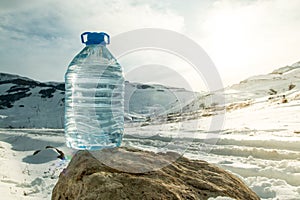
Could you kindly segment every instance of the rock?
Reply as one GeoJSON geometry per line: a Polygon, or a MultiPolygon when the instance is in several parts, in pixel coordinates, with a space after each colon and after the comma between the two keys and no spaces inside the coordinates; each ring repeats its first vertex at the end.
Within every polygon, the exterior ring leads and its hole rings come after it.
{"type": "Polygon", "coordinates": [[[134,199],[175,199],[179,200],[188,199],[208,199],[209,197],[226,196],[237,199],[256,200],[260,198],[252,191],[239,179],[226,171],[204,161],[196,160],[192,160],[182,157],[175,153],[156,153],[130,149],[126,148],[118,148],[94,152],[82,151],[78,151],[74,156],[66,169],[60,174],[59,179],[52,193],[52,200],[80,200],[96,200],[100,199],[107,200],[134,199]],[[171,161],[176,160],[176,162],[171,161]]]}

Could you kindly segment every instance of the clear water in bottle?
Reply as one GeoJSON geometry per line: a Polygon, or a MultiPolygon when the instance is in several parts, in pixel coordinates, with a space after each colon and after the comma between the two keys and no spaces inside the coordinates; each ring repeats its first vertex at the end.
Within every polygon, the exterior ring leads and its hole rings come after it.
{"type": "Polygon", "coordinates": [[[118,147],[121,143],[124,130],[124,78],[122,68],[117,61],[104,45],[109,44],[109,36],[105,33],[92,33],[88,32],[81,35],[82,41],[86,46],[71,62],[65,75],[65,85],[66,89],[65,106],[65,133],[67,146],[76,149],[97,150],[107,148],[118,147]],[[87,39],[84,38],[87,34],[87,39]]]}

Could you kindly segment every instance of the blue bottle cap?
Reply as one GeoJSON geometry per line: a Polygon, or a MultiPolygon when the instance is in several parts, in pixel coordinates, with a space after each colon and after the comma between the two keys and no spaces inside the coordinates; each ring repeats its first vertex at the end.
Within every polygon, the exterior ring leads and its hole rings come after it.
{"type": "Polygon", "coordinates": [[[81,39],[82,43],[87,44],[85,45],[99,44],[104,45],[105,47],[105,45],[110,43],[110,38],[108,34],[103,32],[85,32],[81,34],[81,39]],[[86,40],[85,39],[84,35],[87,35],[86,40]]]}

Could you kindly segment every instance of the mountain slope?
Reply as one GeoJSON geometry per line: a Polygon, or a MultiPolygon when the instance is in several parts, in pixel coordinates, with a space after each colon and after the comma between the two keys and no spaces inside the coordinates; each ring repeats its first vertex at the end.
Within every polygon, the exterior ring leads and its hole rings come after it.
{"type": "Polygon", "coordinates": [[[16,127],[21,128],[26,127],[45,127],[50,128],[63,127],[64,109],[64,83],[43,83],[27,78],[8,74],[0,73],[0,117],[2,118],[0,121],[0,127],[16,127]]]}
{"type": "Polygon", "coordinates": [[[203,109],[209,110],[213,110],[219,105],[220,107],[225,106],[228,111],[234,107],[235,108],[248,106],[254,103],[265,102],[281,102],[284,94],[288,101],[291,100],[300,98],[300,61],[290,66],[287,66],[277,69],[272,72],[268,74],[263,75],[253,76],[229,87],[211,93],[207,93],[201,96],[192,102],[188,105],[184,107],[183,112],[188,113],[200,111],[203,109]]]}
{"type": "MultiPolygon", "coordinates": [[[[300,61],[290,66],[286,66],[275,70],[269,74],[254,76],[224,89],[210,93],[195,94],[195,93],[178,88],[173,88],[160,85],[153,85],[125,82],[125,120],[134,121],[144,121],[150,118],[168,118],[170,122],[182,118],[189,119],[197,117],[214,115],[219,110],[221,111],[225,109],[228,111],[245,107],[261,102],[274,103],[281,103],[284,94],[288,102],[296,99],[300,99],[300,61]],[[163,115],[160,117],[156,116],[163,115]]],[[[63,128],[64,122],[64,83],[57,83],[53,82],[43,83],[27,78],[15,75],[0,73],[0,127],[10,127],[63,128]]]]}
{"type": "MultiPolygon", "coordinates": [[[[39,82],[28,78],[10,74],[0,73],[0,127],[25,128],[63,128],[64,124],[64,108],[65,88],[64,83],[49,82],[45,83],[39,82]]],[[[125,84],[125,120],[139,120],[144,121],[146,118],[160,114],[162,112],[169,112],[169,110],[179,109],[193,98],[194,93],[178,88],[171,88],[160,85],[151,85],[136,83],[130,83],[126,81],[125,84]]]]}
{"type": "Polygon", "coordinates": [[[260,97],[264,97],[282,95],[290,95],[294,92],[299,91],[300,81],[300,61],[290,66],[287,66],[277,69],[270,73],[265,75],[254,76],[247,79],[243,81],[228,88],[226,88],[225,93],[234,94],[233,91],[237,91],[237,94],[242,93],[246,95],[236,97],[237,99],[244,100],[247,98],[250,99],[255,99],[260,97]]]}

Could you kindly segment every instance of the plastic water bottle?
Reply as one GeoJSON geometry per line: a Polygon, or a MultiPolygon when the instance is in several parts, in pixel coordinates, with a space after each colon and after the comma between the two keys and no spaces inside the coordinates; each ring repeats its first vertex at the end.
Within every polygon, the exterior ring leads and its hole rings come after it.
{"type": "Polygon", "coordinates": [[[66,90],[65,103],[65,133],[67,146],[76,149],[97,150],[105,148],[111,148],[120,146],[122,139],[124,128],[124,78],[122,68],[114,57],[105,46],[111,41],[108,34],[102,32],[98,33],[85,32],[81,36],[82,43],[86,44],[85,48],[72,60],[65,75],[65,86],[66,90]]]}

